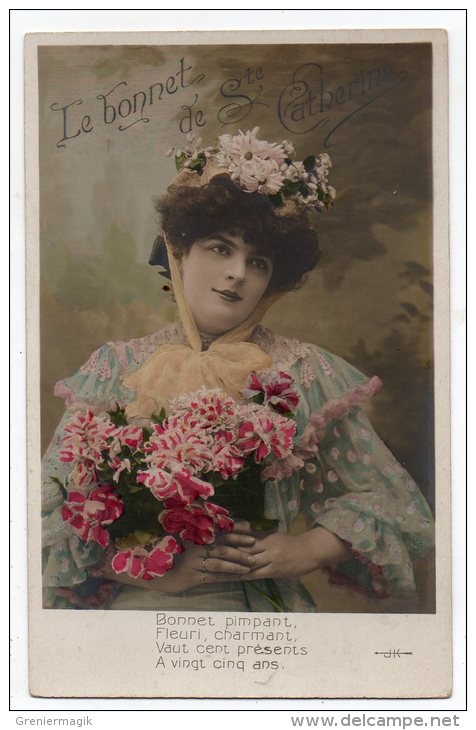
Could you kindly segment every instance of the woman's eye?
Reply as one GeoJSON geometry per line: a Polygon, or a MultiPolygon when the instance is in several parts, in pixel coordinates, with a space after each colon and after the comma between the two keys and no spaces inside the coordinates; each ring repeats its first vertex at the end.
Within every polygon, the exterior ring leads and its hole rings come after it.
{"type": "Polygon", "coordinates": [[[269,267],[268,261],[265,259],[257,258],[253,258],[250,263],[256,268],[266,271],[269,267]]]}
{"type": "Polygon", "coordinates": [[[213,244],[215,245],[211,246],[209,250],[210,250],[221,255],[228,255],[229,251],[228,247],[226,245],[222,244],[213,244]]]}

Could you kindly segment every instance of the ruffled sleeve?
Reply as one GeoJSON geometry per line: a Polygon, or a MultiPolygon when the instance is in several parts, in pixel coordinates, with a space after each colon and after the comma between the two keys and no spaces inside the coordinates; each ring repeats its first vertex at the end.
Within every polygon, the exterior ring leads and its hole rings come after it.
{"type": "Polygon", "coordinates": [[[105,601],[118,584],[88,576],[88,567],[96,565],[102,560],[103,550],[99,545],[82,542],[61,519],[61,512],[67,488],[71,488],[69,476],[69,466],[60,460],[61,441],[65,433],[64,429],[73,412],[89,408],[97,413],[114,407],[116,403],[124,404],[131,396],[131,392],[124,388],[121,382],[124,373],[128,367],[127,352],[124,348],[118,353],[118,348],[112,344],[106,344],[94,353],[74,375],[56,384],[55,394],[65,398],[67,409],[56,431],[42,462],[43,480],[42,505],[42,519],[44,608],[96,605],[105,601]]]}
{"type": "Polygon", "coordinates": [[[300,386],[302,395],[298,418],[297,454],[301,455],[303,463],[301,470],[276,482],[272,488],[283,497],[281,501],[294,516],[299,511],[304,513],[312,525],[321,526],[340,537],[348,546],[352,558],[329,571],[332,582],[344,584],[377,597],[413,595],[415,591],[413,561],[426,556],[434,545],[434,528],[432,515],[428,505],[413,479],[399,463],[373,429],[361,404],[381,386],[378,378],[368,378],[343,360],[319,348],[311,347],[307,355],[295,366],[294,377],[300,386]]]}

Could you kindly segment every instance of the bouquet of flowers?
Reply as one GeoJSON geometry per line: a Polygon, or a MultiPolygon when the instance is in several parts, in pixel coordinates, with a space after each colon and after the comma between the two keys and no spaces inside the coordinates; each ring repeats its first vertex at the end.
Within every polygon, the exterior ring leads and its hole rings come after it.
{"type": "MultiPolygon", "coordinates": [[[[61,447],[61,460],[71,466],[69,481],[61,486],[66,496],[61,516],[82,541],[96,543],[109,550],[112,571],[140,580],[149,580],[162,576],[174,566],[174,557],[186,549],[187,542],[203,545],[213,544],[218,534],[232,531],[235,518],[246,519],[256,531],[274,529],[276,523],[264,517],[264,482],[267,467],[275,459],[285,461],[291,456],[296,427],[293,415],[299,401],[290,375],[284,372],[264,371],[259,375],[252,373],[242,394],[244,401],[238,402],[219,389],[203,390],[172,400],[168,414],[163,410],[144,425],[128,422],[123,407],[99,416],[89,411],[76,413],[67,425],[61,447]]],[[[273,603],[276,608],[276,590],[272,589],[273,603]]]]}

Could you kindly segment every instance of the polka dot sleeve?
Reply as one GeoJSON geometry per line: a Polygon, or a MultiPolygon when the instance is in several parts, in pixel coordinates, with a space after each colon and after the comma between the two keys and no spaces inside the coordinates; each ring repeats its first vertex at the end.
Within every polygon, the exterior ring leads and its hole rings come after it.
{"type": "Polygon", "coordinates": [[[424,557],[432,549],[434,541],[433,519],[429,507],[411,476],[397,461],[373,429],[362,408],[355,408],[344,418],[328,424],[319,446],[316,481],[319,485],[319,499],[311,503],[310,508],[316,525],[320,525],[337,535],[348,545],[353,558],[340,566],[332,575],[333,580],[358,586],[378,596],[412,594],[414,590],[413,560],[424,557]]]}

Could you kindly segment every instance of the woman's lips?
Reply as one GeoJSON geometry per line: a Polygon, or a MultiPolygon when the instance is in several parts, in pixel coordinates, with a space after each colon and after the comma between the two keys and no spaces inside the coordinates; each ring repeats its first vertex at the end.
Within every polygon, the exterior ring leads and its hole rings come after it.
{"type": "Polygon", "coordinates": [[[231,290],[219,290],[213,289],[213,291],[217,293],[224,299],[230,302],[239,301],[243,300],[241,296],[235,292],[231,290]]]}

